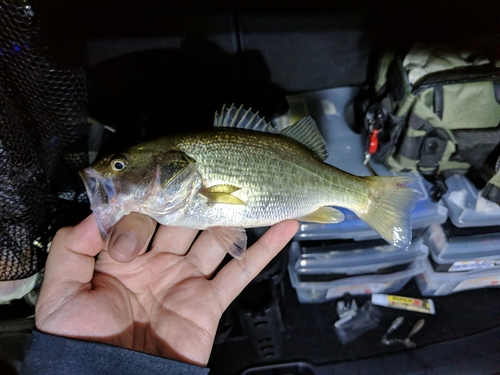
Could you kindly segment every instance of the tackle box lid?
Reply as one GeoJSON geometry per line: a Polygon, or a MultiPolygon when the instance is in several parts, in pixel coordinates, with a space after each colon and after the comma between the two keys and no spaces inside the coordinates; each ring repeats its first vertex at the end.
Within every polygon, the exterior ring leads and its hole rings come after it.
{"type": "Polygon", "coordinates": [[[392,267],[409,263],[416,259],[428,256],[428,249],[421,238],[416,238],[406,251],[380,240],[357,242],[328,241],[323,244],[305,241],[294,241],[291,246],[290,251],[289,266],[298,274],[309,274],[313,275],[324,274],[354,275],[376,273],[381,273],[385,270],[390,270],[392,267]]]}
{"type": "Polygon", "coordinates": [[[448,209],[450,219],[454,225],[461,228],[466,227],[491,226],[500,225],[500,206],[480,196],[480,191],[464,176],[455,174],[449,177],[445,181],[448,190],[441,198],[448,209]]]}

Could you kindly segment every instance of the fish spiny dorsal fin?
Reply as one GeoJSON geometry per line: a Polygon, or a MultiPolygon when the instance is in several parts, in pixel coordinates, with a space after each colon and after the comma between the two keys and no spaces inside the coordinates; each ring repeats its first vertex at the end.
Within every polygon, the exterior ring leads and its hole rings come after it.
{"type": "Polygon", "coordinates": [[[284,129],[280,132],[272,123],[266,123],[264,119],[258,116],[258,112],[254,113],[250,109],[246,110],[241,106],[237,108],[233,105],[229,108],[223,105],[220,116],[216,111],[214,119],[214,127],[218,127],[237,128],[284,135],[289,137],[299,142],[313,151],[320,160],[325,160],[328,156],[328,151],[326,143],[319,131],[315,122],[311,117],[305,117],[284,129]]]}
{"type": "Polygon", "coordinates": [[[272,123],[268,123],[262,118],[258,116],[258,112],[254,113],[250,109],[246,110],[241,106],[237,108],[233,104],[229,109],[224,105],[221,111],[220,117],[216,112],[214,119],[214,127],[218,127],[237,128],[270,133],[280,133],[272,123]]]}
{"type": "Polygon", "coordinates": [[[320,133],[314,120],[309,116],[301,119],[281,131],[281,134],[289,137],[301,143],[313,151],[320,160],[324,160],[328,158],[328,149],[324,139],[320,133]]]}

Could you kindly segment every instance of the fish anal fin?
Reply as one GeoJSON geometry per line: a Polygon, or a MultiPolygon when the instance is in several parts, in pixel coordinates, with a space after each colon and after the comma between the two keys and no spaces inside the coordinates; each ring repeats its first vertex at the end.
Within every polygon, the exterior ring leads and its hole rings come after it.
{"type": "Polygon", "coordinates": [[[340,211],[334,208],[330,207],[322,207],[317,210],[304,216],[296,218],[297,220],[306,222],[310,222],[326,224],[331,223],[338,223],[344,221],[344,214],[340,211]]]}
{"type": "Polygon", "coordinates": [[[213,227],[208,229],[212,235],[219,246],[225,251],[237,259],[242,259],[245,251],[247,247],[247,237],[246,232],[244,228],[222,227],[213,227]]]}

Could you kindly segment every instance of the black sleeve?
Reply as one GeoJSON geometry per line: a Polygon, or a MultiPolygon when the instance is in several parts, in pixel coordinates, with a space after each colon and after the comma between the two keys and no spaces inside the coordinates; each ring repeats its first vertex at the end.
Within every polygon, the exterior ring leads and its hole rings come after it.
{"type": "Polygon", "coordinates": [[[124,375],[131,374],[194,375],[208,375],[209,369],[148,354],[110,345],[88,341],[66,338],[47,334],[34,330],[33,335],[33,340],[26,355],[20,374],[27,375],[63,374],[67,375],[82,374],[120,374],[124,375]]]}

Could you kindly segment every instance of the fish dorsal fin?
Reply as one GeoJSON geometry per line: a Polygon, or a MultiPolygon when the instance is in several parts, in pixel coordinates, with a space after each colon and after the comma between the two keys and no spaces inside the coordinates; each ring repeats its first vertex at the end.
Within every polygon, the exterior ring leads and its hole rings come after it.
{"type": "Polygon", "coordinates": [[[328,150],[326,142],[320,133],[314,120],[309,115],[299,120],[293,124],[283,129],[280,133],[291,138],[301,143],[313,151],[320,160],[325,160],[328,156],[328,150]]]}
{"type": "Polygon", "coordinates": [[[254,113],[250,109],[246,110],[241,106],[237,108],[233,105],[229,108],[223,106],[220,116],[216,113],[214,119],[214,127],[218,127],[237,128],[276,134],[281,134],[291,138],[299,142],[313,151],[320,160],[325,160],[328,156],[328,149],[325,141],[320,133],[314,120],[310,117],[305,117],[293,124],[280,131],[271,123],[258,116],[258,112],[254,113]]]}
{"type": "Polygon", "coordinates": [[[216,111],[214,119],[214,127],[218,127],[237,128],[272,133],[279,133],[276,127],[270,122],[266,122],[263,118],[258,116],[258,112],[254,113],[250,109],[246,110],[241,106],[237,108],[233,104],[229,109],[224,105],[219,116],[216,111]]]}

